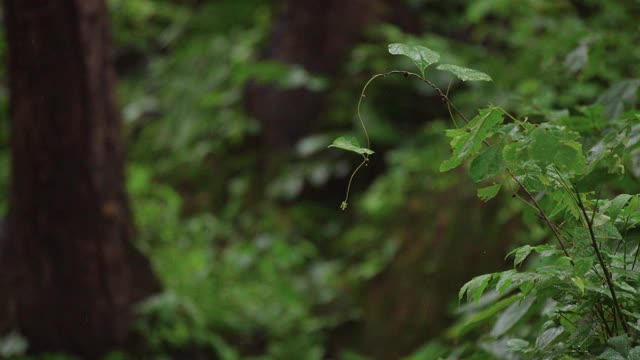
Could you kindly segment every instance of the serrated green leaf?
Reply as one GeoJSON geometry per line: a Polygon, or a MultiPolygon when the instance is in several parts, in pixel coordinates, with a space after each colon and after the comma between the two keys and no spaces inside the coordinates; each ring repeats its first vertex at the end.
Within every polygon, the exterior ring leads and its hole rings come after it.
{"type": "Polygon", "coordinates": [[[502,145],[494,145],[483,150],[471,163],[469,173],[474,182],[479,182],[488,179],[502,172],[505,167],[502,155],[502,145]]]}
{"type": "Polygon", "coordinates": [[[531,140],[529,151],[530,158],[541,164],[541,168],[545,169],[549,166],[553,166],[563,172],[566,172],[566,176],[583,173],[585,166],[585,157],[582,151],[582,145],[577,141],[578,135],[559,127],[545,124],[540,126],[530,133],[531,140]]]}
{"type": "Polygon", "coordinates": [[[502,112],[494,108],[481,109],[479,113],[467,124],[462,128],[447,130],[446,135],[452,138],[450,143],[453,153],[451,158],[440,164],[440,171],[443,172],[450,170],[460,165],[465,159],[478,153],[481,149],[483,145],[483,141],[493,133],[495,126],[503,122],[502,112]]]}
{"type": "Polygon", "coordinates": [[[476,304],[481,296],[492,278],[493,274],[485,274],[473,278],[473,279],[465,284],[460,290],[458,296],[460,302],[466,292],[468,302],[472,297],[476,304]]]}
{"type": "Polygon", "coordinates": [[[478,189],[477,194],[478,197],[483,201],[488,201],[495,197],[498,193],[501,187],[501,184],[493,184],[493,185],[483,188],[478,189]]]}
{"type": "Polygon", "coordinates": [[[358,140],[354,137],[339,137],[334,140],[332,144],[327,147],[331,148],[332,147],[342,149],[348,151],[354,152],[362,155],[365,154],[369,155],[375,152],[367,148],[360,147],[358,140]]]}
{"type": "Polygon", "coordinates": [[[490,76],[482,72],[475,70],[455,65],[449,64],[442,64],[437,67],[438,71],[439,70],[451,72],[463,81],[492,81],[490,76]]]}
{"type": "Polygon", "coordinates": [[[516,267],[526,259],[526,258],[530,253],[535,248],[529,245],[524,245],[524,246],[516,248],[509,253],[508,252],[507,257],[511,255],[515,255],[514,262],[514,267],[516,267]]]}
{"type": "Polygon", "coordinates": [[[410,45],[398,43],[388,45],[388,49],[389,53],[395,55],[403,55],[409,57],[416,65],[424,76],[424,70],[430,65],[439,61],[440,55],[436,52],[423,46],[417,45],[410,45]]]}

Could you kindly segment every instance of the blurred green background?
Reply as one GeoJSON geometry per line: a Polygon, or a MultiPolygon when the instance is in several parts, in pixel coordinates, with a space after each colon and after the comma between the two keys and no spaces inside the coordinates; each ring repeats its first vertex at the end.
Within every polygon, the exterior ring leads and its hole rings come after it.
{"type": "MultiPolygon", "coordinates": [[[[441,53],[445,62],[468,66],[493,76],[493,83],[469,84],[455,81],[444,72],[427,72],[427,77],[443,88],[450,87],[450,96],[467,115],[490,102],[521,116],[553,116],[556,111],[605,100],[601,96],[613,86],[620,87],[617,103],[607,102],[609,113],[631,108],[639,98],[628,80],[640,78],[640,1],[499,0],[451,1],[412,0],[286,1],[232,0],[109,0],[115,56],[128,156],[127,178],[137,229],[136,244],[150,259],[165,291],[140,305],[137,329],[148,341],[148,357],[172,359],[432,359],[438,348],[464,343],[467,335],[446,333],[456,315],[458,288],[474,275],[509,267],[503,258],[511,247],[543,238],[544,232],[533,214],[523,213],[524,205],[507,196],[486,204],[476,199],[476,188],[463,170],[440,174],[437,167],[450,153],[444,130],[450,126],[446,107],[429,87],[402,77],[381,79],[371,86],[362,108],[376,155],[353,181],[349,210],[339,210],[349,176],[359,159],[327,147],[336,136],[354,135],[363,140],[354,112],[362,86],[374,74],[393,69],[411,69],[412,63],[386,53],[387,43],[398,42],[422,44],[441,53]]],[[[0,73],[0,214],[6,213],[9,164],[6,71],[0,73]]],[[[0,341],[0,357],[19,354],[24,344],[13,335],[0,341]]],[[[115,349],[109,359],[128,358],[126,352],[115,349]]]]}

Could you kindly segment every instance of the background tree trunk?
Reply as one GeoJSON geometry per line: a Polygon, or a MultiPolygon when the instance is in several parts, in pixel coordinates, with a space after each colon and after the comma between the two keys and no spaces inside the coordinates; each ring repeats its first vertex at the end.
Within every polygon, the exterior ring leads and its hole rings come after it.
{"type": "Polygon", "coordinates": [[[104,0],[4,0],[9,56],[9,75],[12,164],[10,206],[7,224],[7,237],[0,262],[4,288],[0,292],[11,309],[12,322],[28,339],[32,351],[64,350],[90,358],[123,344],[129,333],[133,304],[160,288],[145,257],[130,243],[134,233],[124,186],[124,153],[120,138],[121,123],[115,100],[115,76],[111,61],[109,22],[104,0]]]}
{"type": "MultiPolygon", "coordinates": [[[[331,77],[338,73],[346,57],[356,43],[363,38],[363,34],[367,26],[378,20],[381,4],[379,0],[354,0],[346,1],[328,0],[324,1],[304,0],[290,0],[285,2],[275,24],[266,54],[266,58],[304,67],[309,73],[331,77]]],[[[255,85],[248,88],[246,99],[248,111],[263,124],[264,142],[267,148],[286,149],[308,134],[325,108],[326,92],[313,92],[302,88],[288,90],[266,85],[255,85]]]]}

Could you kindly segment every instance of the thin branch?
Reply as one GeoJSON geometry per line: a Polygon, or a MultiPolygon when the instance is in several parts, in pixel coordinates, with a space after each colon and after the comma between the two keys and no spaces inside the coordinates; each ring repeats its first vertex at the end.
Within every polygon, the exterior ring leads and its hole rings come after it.
{"type": "MultiPolygon", "coordinates": [[[[375,75],[369,79],[363,88],[357,107],[357,115],[366,137],[367,141],[367,147],[370,148],[370,140],[365,126],[360,114],[360,107],[367,88],[371,82],[379,77],[384,77],[393,74],[399,74],[406,77],[411,76],[416,78],[430,86],[442,99],[447,105],[450,111],[451,110],[468,124],[469,120],[450,100],[447,95],[439,87],[429,80],[419,74],[407,71],[393,70],[388,72],[375,75]]],[[[555,226],[548,217],[533,195],[521,182],[509,168],[505,168],[519,188],[522,189],[529,198],[547,225],[548,225],[566,257],[570,259],[571,265],[575,264],[563,242],[560,234],[555,226]]],[[[364,162],[357,168],[352,177],[359,168],[368,160],[366,155],[364,162]]],[[[488,146],[491,146],[485,139],[483,143],[488,146]]]]}
{"type": "Polygon", "coordinates": [[[612,277],[607,267],[602,255],[595,236],[593,228],[593,218],[590,220],[577,188],[574,187],[578,201],[578,205],[581,210],[587,224],[592,244],[597,256],[599,262],[603,270],[606,283],[612,297],[614,307],[614,311],[613,315],[614,319],[618,316],[622,326],[626,333],[629,333],[625,318],[620,309],[620,307],[612,281],[612,277]]]}
{"type": "Polygon", "coordinates": [[[346,192],[345,198],[341,205],[341,209],[344,210],[347,208],[348,203],[348,199],[351,185],[354,177],[361,167],[366,164],[369,160],[368,158],[363,155],[363,160],[359,165],[352,173],[349,180],[346,192]]]}
{"type": "MultiPolygon", "coordinates": [[[[548,217],[535,198],[529,191],[520,181],[510,169],[506,168],[507,171],[511,177],[516,183],[526,194],[549,227],[552,231],[555,237],[566,257],[570,259],[571,264],[574,265],[574,262],[565,246],[557,229],[548,217]]],[[[439,87],[429,80],[416,73],[405,71],[394,70],[384,74],[386,75],[391,74],[401,74],[405,76],[410,76],[415,77],[433,88],[442,99],[453,111],[457,115],[468,124],[470,122],[465,115],[457,109],[457,108],[450,100],[447,95],[439,87]]],[[[483,141],[485,145],[490,146],[487,140],[483,141]]]]}
{"type": "Polygon", "coordinates": [[[595,305],[596,313],[600,316],[602,323],[603,326],[605,330],[607,337],[611,337],[612,335],[611,331],[608,326],[605,316],[605,315],[601,306],[602,305],[596,304],[595,305]]]}

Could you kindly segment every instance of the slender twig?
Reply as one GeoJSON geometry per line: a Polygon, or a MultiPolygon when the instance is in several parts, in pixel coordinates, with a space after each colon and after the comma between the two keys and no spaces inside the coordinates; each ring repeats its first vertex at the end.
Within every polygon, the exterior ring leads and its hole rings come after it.
{"type": "Polygon", "coordinates": [[[527,195],[531,200],[534,205],[537,209],[539,213],[552,231],[556,239],[564,253],[566,257],[570,259],[571,264],[573,265],[575,264],[573,260],[569,254],[566,248],[556,227],[548,217],[535,198],[529,191],[517,178],[510,169],[506,168],[507,172],[509,173],[512,178],[527,195]]]}
{"type": "MultiPolygon", "coordinates": [[[[367,140],[368,148],[370,148],[370,143],[366,128],[360,114],[360,107],[362,100],[365,96],[365,92],[370,83],[374,80],[380,77],[384,77],[388,75],[397,74],[402,75],[406,77],[410,76],[416,78],[425,83],[433,89],[447,105],[451,113],[451,110],[466,123],[469,124],[469,119],[460,111],[443,91],[435,84],[421,75],[410,71],[394,70],[388,72],[375,75],[368,80],[363,89],[360,98],[358,102],[357,111],[358,118],[363,128],[367,140]]],[[[522,189],[533,204],[547,225],[548,225],[566,257],[570,259],[571,265],[575,264],[563,242],[558,230],[546,214],[533,195],[515,175],[508,167],[506,170],[515,183],[522,189]]],[[[491,146],[485,139],[483,142],[486,146],[491,146]]],[[[358,168],[366,162],[366,155],[365,160],[358,168]]]]}
{"type": "Polygon", "coordinates": [[[341,209],[344,210],[347,208],[350,189],[353,179],[355,175],[363,165],[364,165],[369,161],[367,157],[363,155],[363,160],[356,168],[352,173],[349,180],[346,192],[345,198],[341,205],[341,209]]]}
{"type": "Polygon", "coordinates": [[[596,313],[600,316],[602,323],[603,326],[605,330],[605,335],[606,333],[607,337],[611,337],[612,335],[611,331],[608,326],[605,316],[605,315],[601,306],[602,305],[596,304],[595,305],[596,313]]]}
{"type": "Polygon", "coordinates": [[[374,80],[379,77],[383,77],[387,75],[388,74],[376,74],[367,81],[362,90],[357,106],[356,114],[365,135],[367,143],[367,148],[371,149],[370,139],[365,125],[363,120],[361,116],[361,110],[360,112],[361,104],[362,102],[365,97],[365,93],[367,88],[371,83],[374,80]]]}
{"type": "Polygon", "coordinates": [[[640,252],[640,240],[636,249],[636,252],[634,256],[634,259],[631,270],[632,271],[634,270],[637,262],[638,256],[638,255],[640,252]]]}
{"type": "MultiPolygon", "coordinates": [[[[616,247],[614,253],[614,255],[616,255],[619,248],[623,241],[624,239],[625,245],[625,250],[624,248],[625,254],[625,262],[624,260],[625,266],[625,270],[626,268],[626,239],[625,241],[628,231],[628,227],[627,229],[628,222],[630,218],[631,214],[629,214],[626,218],[623,227],[625,230],[623,237],[621,238],[616,247]]],[[[614,221],[616,220],[614,219],[613,219],[614,221]]]]}
{"type": "Polygon", "coordinates": [[[573,326],[577,329],[578,327],[575,323],[568,318],[562,313],[561,312],[557,312],[558,315],[564,319],[573,326]]]}
{"type": "MultiPolygon", "coordinates": [[[[521,182],[509,168],[505,168],[509,175],[515,181],[519,188],[523,190],[527,196],[531,201],[544,220],[552,231],[555,237],[566,257],[568,257],[573,266],[574,262],[564,244],[558,231],[539,204],[533,195],[521,182]]],[[[387,72],[387,74],[401,74],[407,76],[412,76],[417,78],[428,85],[435,90],[447,105],[451,107],[456,114],[468,124],[469,122],[468,118],[461,112],[455,106],[448,97],[439,87],[432,82],[418,74],[406,71],[396,71],[387,72]]],[[[484,140],[485,145],[490,146],[488,142],[484,140]]]]}
{"type": "Polygon", "coordinates": [[[593,218],[590,220],[577,188],[574,187],[578,201],[578,205],[581,210],[588,228],[593,248],[594,248],[598,260],[603,270],[606,283],[612,297],[614,307],[613,310],[613,317],[616,318],[616,312],[622,326],[626,333],[629,333],[625,318],[620,309],[620,307],[612,281],[612,277],[607,267],[597,242],[593,228],[593,218]]]}

